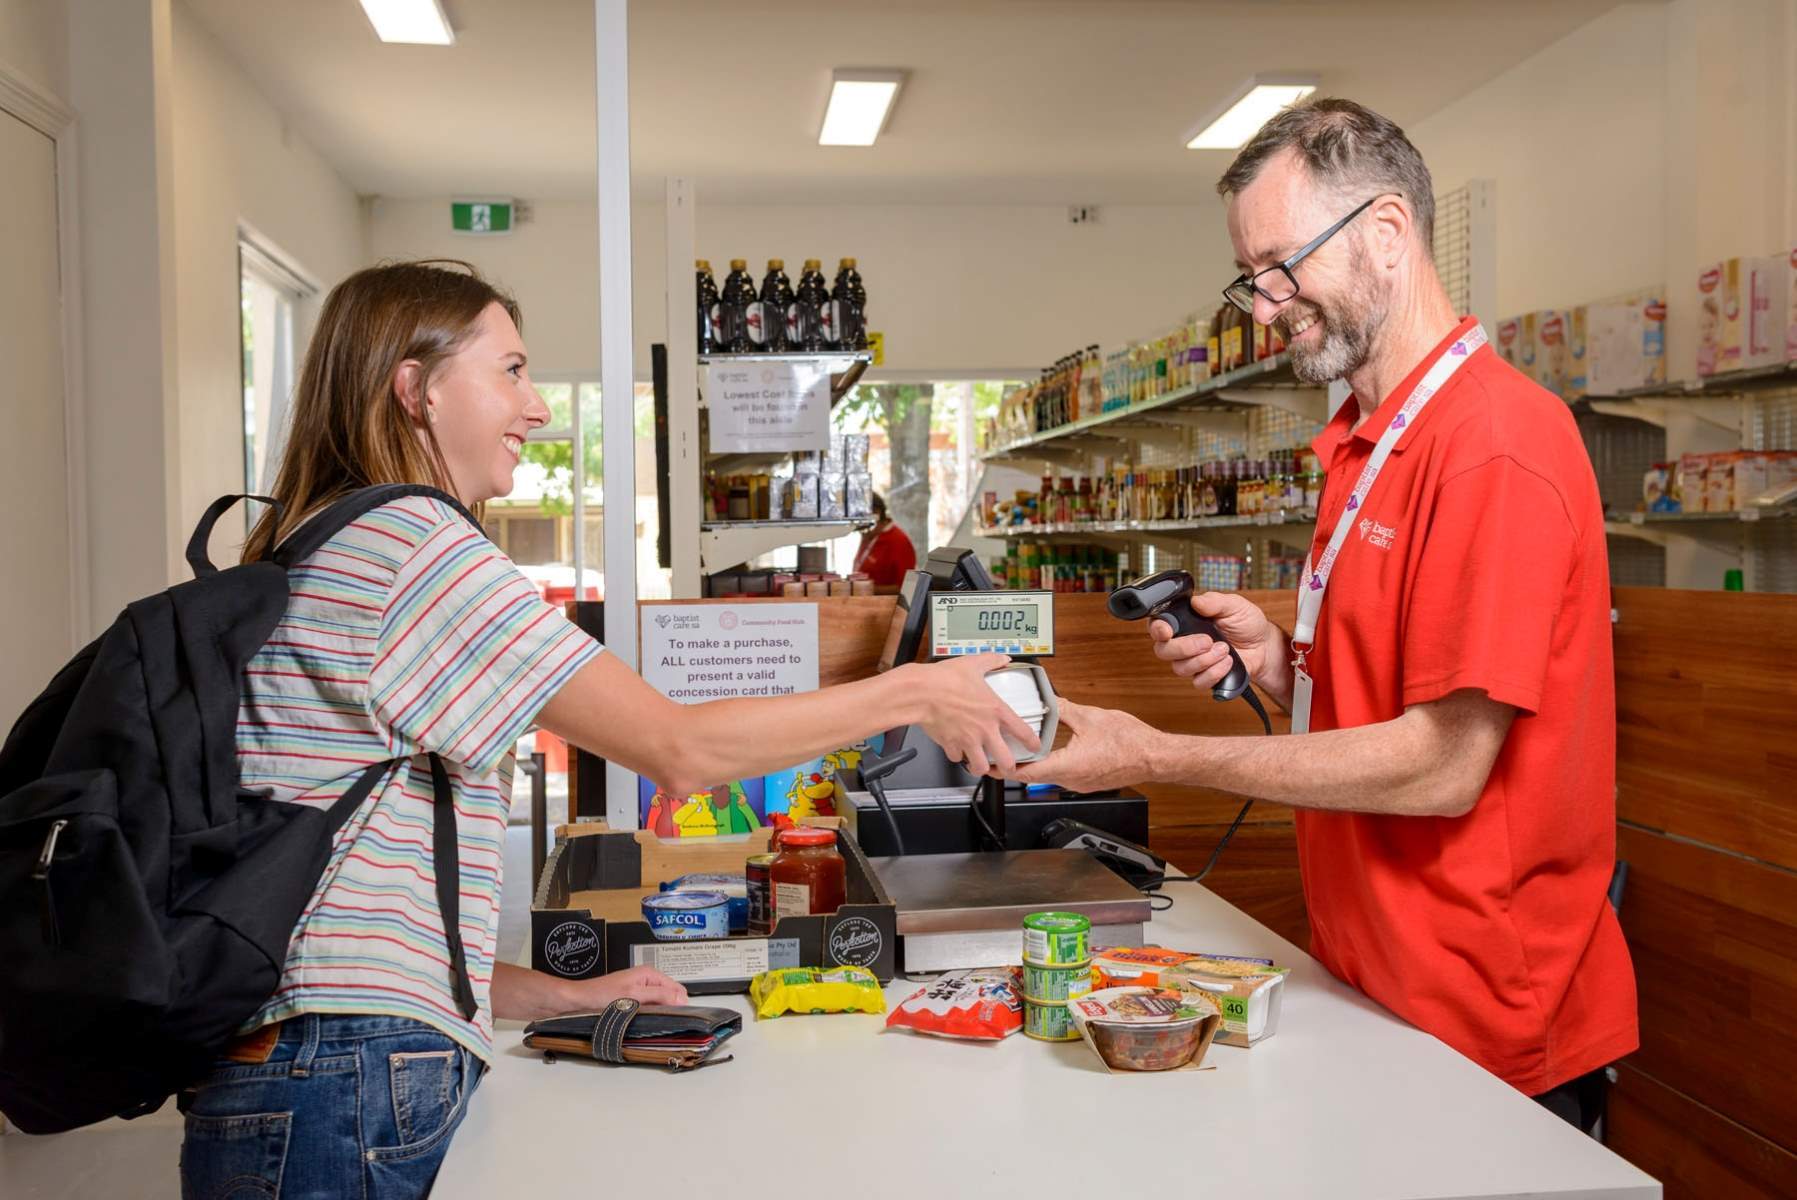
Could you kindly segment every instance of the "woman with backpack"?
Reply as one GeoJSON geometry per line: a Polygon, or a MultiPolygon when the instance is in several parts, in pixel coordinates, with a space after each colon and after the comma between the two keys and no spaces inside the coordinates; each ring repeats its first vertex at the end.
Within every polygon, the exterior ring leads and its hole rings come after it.
{"type": "Polygon", "coordinates": [[[535,723],[680,795],[798,763],[892,726],[912,722],[973,771],[1012,769],[1004,731],[1033,747],[1036,740],[982,680],[1006,659],[987,655],[917,666],[806,695],[680,705],[662,696],[549,605],[474,523],[484,502],[508,494],[526,435],[550,417],[529,379],[517,304],[462,263],[439,261],[371,267],[338,284],[325,301],[293,400],[291,431],[269,508],[245,545],[244,561],[261,559],[325,506],[371,484],[425,484],[445,494],[408,494],[364,513],[291,568],[287,613],[246,672],[237,736],[243,788],[269,788],[276,799],[328,808],[368,776],[377,779],[336,836],[325,872],[293,933],[279,987],[190,1097],[182,1163],[183,1195],[205,1198],[253,1185],[287,1197],[424,1196],[492,1053],[492,1022],[597,1010],[622,995],[648,1003],[684,1003],[684,988],[648,967],[582,981],[566,981],[495,961],[500,874],[516,739],[535,723]],[[438,793],[453,801],[453,833],[436,820],[438,793]],[[459,862],[459,882],[436,877],[437,861],[459,862]]]}

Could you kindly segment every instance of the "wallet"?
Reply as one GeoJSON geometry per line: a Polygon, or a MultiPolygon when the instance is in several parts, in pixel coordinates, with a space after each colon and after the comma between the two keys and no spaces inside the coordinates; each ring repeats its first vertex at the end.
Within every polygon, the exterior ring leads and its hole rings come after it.
{"type": "Polygon", "coordinates": [[[676,1071],[690,1070],[712,1063],[714,1052],[743,1026],[740,1013],[719,1007],[642,1005],[636,1000],[619,998],[599,1012],[561,1016],[531,1023],[525,1027],[523,1041],[527,1047],[547,1052],[575,1054],[611,1064],[654,1066],[676,1071]]]}

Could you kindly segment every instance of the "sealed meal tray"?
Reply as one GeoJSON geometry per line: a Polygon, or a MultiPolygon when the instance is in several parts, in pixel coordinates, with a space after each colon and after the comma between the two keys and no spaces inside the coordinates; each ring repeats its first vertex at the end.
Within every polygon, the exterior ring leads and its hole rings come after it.
{"type": "Polygon", "coordinates": [[[1066,1003],[1075,1029],[1089,1043],[1109,1068],[1121,1071],[1160,1071],[1199,1066],[1221,1020],[1217,1004],[1206,993],[1144,987],[1120,987],[1099,990],[1066,1003]]]}
{"type": "Polygon", "coordinates": [[[1220,1008],[1223,1023],[1216,1040],[1224,1045],[1249,1047],[1277,1031],[1287,969],[1274,966],[1270,960],[1226,955],[1197,955],[1159,972],[1161,986],[1183,991],[1199,991],[1211,997],[1220,1008]]]}

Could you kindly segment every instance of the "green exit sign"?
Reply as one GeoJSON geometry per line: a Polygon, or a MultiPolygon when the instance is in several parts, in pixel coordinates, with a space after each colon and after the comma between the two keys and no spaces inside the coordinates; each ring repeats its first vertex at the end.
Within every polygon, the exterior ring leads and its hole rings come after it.
{"type": "Polygon", "coordinates": [[[509,201],[481,201],[452,201],[452,229],[457,232],[482,235],[507,233],[511,232],[513,219],[513,204],[509,201]]]}

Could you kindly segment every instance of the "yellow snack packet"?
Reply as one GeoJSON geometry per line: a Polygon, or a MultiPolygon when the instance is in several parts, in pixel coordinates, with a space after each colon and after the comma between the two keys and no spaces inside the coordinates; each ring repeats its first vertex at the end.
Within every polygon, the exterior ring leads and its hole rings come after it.
{"type": "Polygon", "coordinates": [[[879,1014],[885,1011],[884,993],[876,977],[864,968],[852,966],[828,968],[786,968],[770,970],[755,977],[750,986],[750,996],[759,1018],[769,1018],[789,1014],[852,1012],[879,1014]]]}

